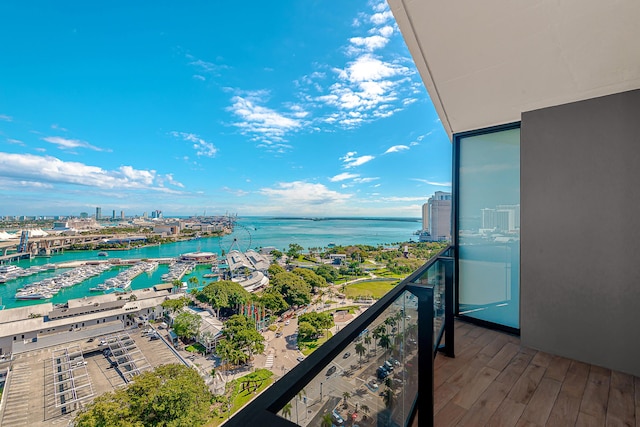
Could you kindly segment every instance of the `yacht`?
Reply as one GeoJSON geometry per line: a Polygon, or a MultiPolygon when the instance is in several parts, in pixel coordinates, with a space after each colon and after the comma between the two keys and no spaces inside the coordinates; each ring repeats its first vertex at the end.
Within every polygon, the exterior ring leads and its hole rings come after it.
{"type": "Polygon", "coordinates": [[[100,257],[108,257],[108,253],[103,251],[102,252],[98,252],[97,256],[100,257]]]}
{"type": "Polygon", "coordinates": [[[21,268],[14,265],[2,265],[4,266],[0,266],[0,274],[7,275],[13,273],[17,273],[21,271],[22,270],[21,268]]]}
{"type": "Polygon", "coordinates": [[[24,291],[16,293],[15,297],[18,300],[28,300],[47,299],[52,298],[53,295],[51,293],[44,291],[24,291]]]}

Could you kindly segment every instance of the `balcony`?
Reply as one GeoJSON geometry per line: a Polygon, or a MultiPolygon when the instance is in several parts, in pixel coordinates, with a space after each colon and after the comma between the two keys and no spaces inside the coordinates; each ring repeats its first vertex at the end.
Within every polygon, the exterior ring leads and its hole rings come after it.
{"type": "Polygon", "coordinates": [[[640,378],[538,351],[522,346],[518,337],[461,322],[455,322],[455,359],[438,356],[435,360],[435,380],[434,425],[439,426],[545,426],[640,426],[640,378]]]}
{"type": "Polygon", "coordinates": [[[256,398],[226,423],[231,426],[263,425],[286,426],[414,426],[497,425],[501,426],[574,425],[640,425],[640,378],[522,347],[519,337],[453,320],[453,251],[449,247],[418,270],[272,386],[256,398]]]}

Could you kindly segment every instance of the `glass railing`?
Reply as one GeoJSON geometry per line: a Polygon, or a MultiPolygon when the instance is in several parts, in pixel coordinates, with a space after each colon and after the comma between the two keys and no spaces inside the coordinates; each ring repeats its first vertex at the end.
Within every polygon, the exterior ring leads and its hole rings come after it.
{"type": "Polygon", "coordinates": [[[433,360],[438,349],[453,357],[453,266],[452,247],[441,252],[350,323],[282,378],[229,420],[225,425],[238,426],[316,426],[321,427],[367,425],[384,426],[433,425],[433,360]]]}

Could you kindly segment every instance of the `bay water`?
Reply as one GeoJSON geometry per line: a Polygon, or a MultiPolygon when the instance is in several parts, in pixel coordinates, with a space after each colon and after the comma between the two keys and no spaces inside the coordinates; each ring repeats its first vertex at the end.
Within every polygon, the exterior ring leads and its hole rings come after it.
{"type": "MultiPolygon", "coordinates": [[[[238,217],[233,234],[220,237],[201,238],[192,240],[127,250],[108,250],[109,258],[131,259],[176,257],[184,253],[200,251],[220,254],[235,249],[243,251],[265,247],[273,247],[284,252],[292,242],[298,244],[306,250],[310,248],[326,248],[330,245],[349,245],[362,244],[374,246],[382,245],[387,246],[415,239],[414,233],[421,227],[420,219],[396,218],[285,218],[261,217],[238,217]]],[[[39,300],[19,301],[14,298],[17,289],[36,281],[59,274],[65,270],[59,269],[8,281],[6,284],[0,284],[0,305],[10,308],[49,302],[56,304],[90,295],[89,289],[118,274],[124,267],[114,267],[106,272],[69,288],[64,288],[49,300],[39,300]]],[[[22,260],[14,264],[24,268],[35,265],[85,260],[105,260],[97,255],[99,251],[69,251],[46,258],[37,257],[30,260],[22,260]]],[[[158,269],[150,273],[144,273],[133,280],[131,286],[133,290],[151,287],[162,282],[161,276],[168,271],[168,265],[160,265],[158,269]]],[[[209,267],[198,266],[191,275],[184,277],[185,282],[191,276],[198,278],[201,287],[209,279],[203,279],[203,275],[209,272],[209,267]]]]}

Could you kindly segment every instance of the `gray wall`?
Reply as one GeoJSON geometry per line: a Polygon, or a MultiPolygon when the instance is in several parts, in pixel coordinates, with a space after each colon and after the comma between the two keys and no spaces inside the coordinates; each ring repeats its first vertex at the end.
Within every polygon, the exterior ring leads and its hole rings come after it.
{"type": "Polygon", "coordinates": [[[640,376],[640,90],[524,113],[522,117],[521,150],[521,335],[523,345],[560,355],[640,376]]]}

